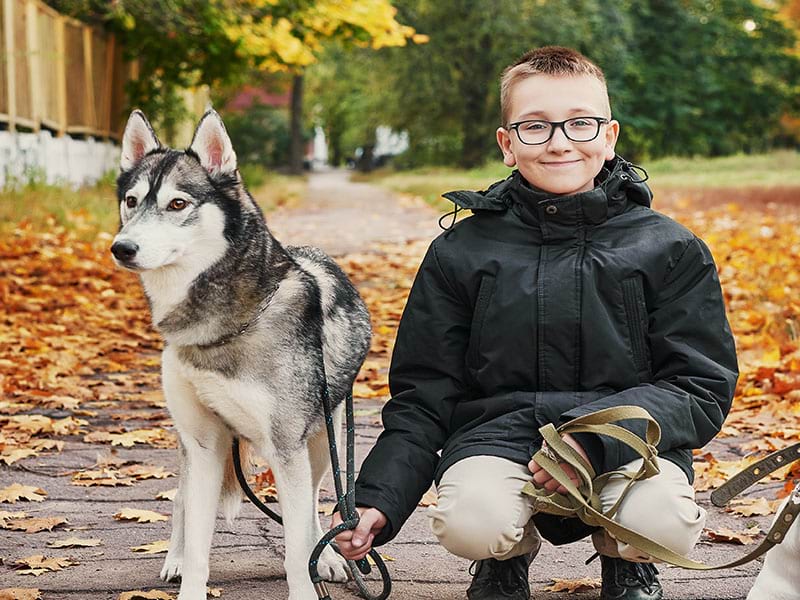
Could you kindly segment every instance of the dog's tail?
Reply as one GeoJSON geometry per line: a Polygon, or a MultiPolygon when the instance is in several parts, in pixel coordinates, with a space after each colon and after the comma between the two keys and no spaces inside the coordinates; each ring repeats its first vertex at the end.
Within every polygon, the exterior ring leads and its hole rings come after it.
{"type": "MultiPolygon", "coordinates": [[[[229,453],[226,462],[220,501],[222,512],[229,526],[238,515],[241,509],[243,493],[236,476],[233,461],[232,454],[229,453]]],[[[239,455],[243,473],[247,474],[253,471],[255,466],[254,458],[255,454],[252,445],[245,440],[240,440],[239,445],[239,455]]]]}

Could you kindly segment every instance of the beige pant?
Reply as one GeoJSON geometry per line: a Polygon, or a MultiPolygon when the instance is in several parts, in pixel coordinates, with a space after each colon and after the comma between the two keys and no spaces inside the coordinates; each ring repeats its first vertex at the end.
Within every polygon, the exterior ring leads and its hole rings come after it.
{"type": "MultiPolygon", "coordinates": [[[[494,558],[502,560],[527,553],[538,548],[540,539],[531,519],[532,511],[526,496],[520,490],[532,478],[528,468],[503,458],[491,456],[474,456],[459,461],[445,471],[438,487],[438,505],[428,509],[431,530],[445,548],[453,554],[472,560],[494,558]]],[[[682,555],[687,555],[699,539],[706,519],[706,512],[694,502],[694,491],[682,469],[667,460],[659,460],[660,474],[632,484],[615,517],[616,521],[682,555]]],[[[629,561],[650,562],[649,556],[630,546],[617,541],[604,530],[593,534],[593,542],[599,553],[609,556],[619,556],[629,561]]],[[[610,479],[600,495],[604,513],[614,505],[628,480],[620,475],[610,479]]],[[[640,458],[619,469],[636,472],[642,464],[640,458]]]]}

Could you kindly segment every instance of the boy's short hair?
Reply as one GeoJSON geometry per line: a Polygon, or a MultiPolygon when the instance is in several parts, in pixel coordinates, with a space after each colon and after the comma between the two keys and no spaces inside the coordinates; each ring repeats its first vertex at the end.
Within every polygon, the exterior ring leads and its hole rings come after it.
{"type": "MultiPolygon", "coordinates": [[[[503,126],[507,125],[511,108],[511,88],[519,81],[533,75],[541,74],[555,76],[574,76],[589,75],[598,79],[602,84],[608,98],[604,73],[598,66],[578,51],[569,48],[557,46],[546,46],[528,51],[512,64],[505,68],[501,77],[501,110],[503,126]]],[[[610,117],[610,102],[608,102],[608,117],[610,117]]]]}

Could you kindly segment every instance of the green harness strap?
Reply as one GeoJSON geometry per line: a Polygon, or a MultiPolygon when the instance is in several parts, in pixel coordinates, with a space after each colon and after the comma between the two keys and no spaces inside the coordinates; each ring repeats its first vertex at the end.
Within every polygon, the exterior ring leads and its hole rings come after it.
{"type": "MultiPolygon", "coordinates": [[[[660,439],[660,426],[642,407],[623,406],[601,410],[575,419],[557,428],[550,423],[539,430],[546,444],[532,458],[568,491],[565,495],[536,488],[531,482],[525,485],[522,492],[530,496],[533,511],[578,518],[588,525],[603,528],[619,541],[630,545],[661,561],[687,569],[704,570],[731,568],[751,561],[782,540],[793,521],[800,512],[800,483],[794,490],[789,500],[762,543],[742,558],[722,565],[711,566],[689,559],[618,523],[613,519],[623,498],[634,483],[659,473],[656,447],[660,439]],[[614,471],[597,476],[592,467],[570,446],[563,441],[562,435],[582,432],[606,435],[622,442],[631,447],[643,460],[642,467],[634,474],[622,471],[614,471]],[[599,493],[614,474],[629,480],[618,500],[607,512],[603,513],[599,493]],[[646,420],[647,426],[644,440],[627,430],[612,423],[628,419],[646,420]],[[558,463],[570,464],[579,476],[580,482],[577,488],[558,463]]],[[[791,458],[790,462],[800,459],[800,442],[791,447],[766,457],[726,484],[730,489],[720,488],[718,498],[724,497],[726,501],[756,481],[778,468],[786,465],[787,456],[791,458]]]]}

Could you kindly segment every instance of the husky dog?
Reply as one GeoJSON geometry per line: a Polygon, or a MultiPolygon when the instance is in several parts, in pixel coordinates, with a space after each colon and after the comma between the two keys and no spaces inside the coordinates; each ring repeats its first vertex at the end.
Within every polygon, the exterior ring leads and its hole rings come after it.
{"type": "MultiPolygon", "coordinates": [[[[274,472],[285,529],[285,565],[290,600],[310,600],[317,597],[306,570],[311,550],[323,534],[316,509],[320,482],[330,466],[322,397],[326,384],[334,407],[335,431],[341,430],[343,402],[369,349],[371,332],[368,310],[344,272],[325,254],[316,248],[283,246],[269,233],[264,216],[244,186],[238,172],[236,156],[219,114],[211,110],[202,117],[187,151],[178,151],[162,146],[142,111],[133,111],[124,132],[117,190],[121,223],[111,249],[117,264],[140,275],[155,325],[165,340],[162,362],[162,379],[167,405],[180,438],[181,467],[169,550],[160,576],[165,580],[181,577],[179,600],[205,600],[212,538],[219,501],[230,522],[241,504],[241,493],[231,472],[231,448],[234,435],[249,443],[268,462],[274,472]]],[[[329,547],[319,560],[319,574],[331,581],[347,580],[346,562],[329,547]]]]}
{"type": "MultiPolygon", "coordinates": [[[[800,562],[800,528],[796,520],[790,527],[781,543],[769,549],[765,556],[764,562],[752,589],[747,596],[747,600],[800,600],[800,570],[798,566],[800,562]]],[[[786,499],[777,511],[779,516],[786,504],[791,501],[797,501],[797,497],[793,495],[786,499]]]]}

